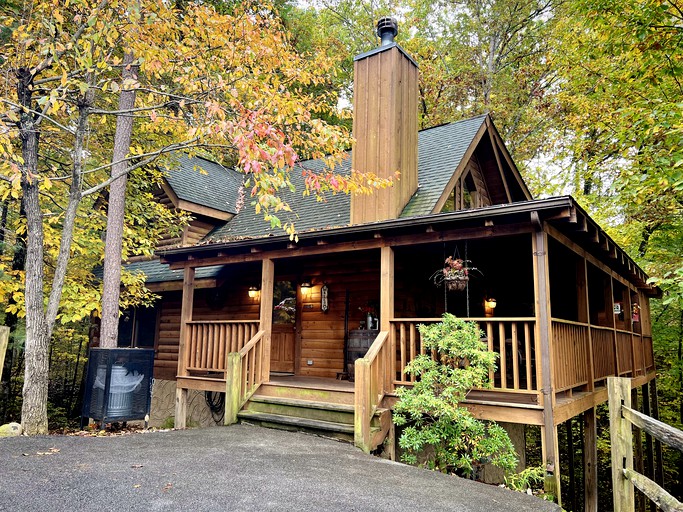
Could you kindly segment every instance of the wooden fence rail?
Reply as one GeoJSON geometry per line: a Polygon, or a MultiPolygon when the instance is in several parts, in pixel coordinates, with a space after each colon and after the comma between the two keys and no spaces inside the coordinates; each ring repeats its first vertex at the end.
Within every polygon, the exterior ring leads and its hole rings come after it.
{"type": "Polygon", "coordinates": [[[264,351],[264,330],[260,330],[237,352],[232,352],[227,355],[226,397],[224,421],[226,425],[237,423],[237,414],[244,405],[263,382],[262,362],[264,351]]]}
{"type": "Polygon", "coordinates": [[[683,512],[683,505],[655,482],[633,470],[633,444],[632,425],[683,452],[683,432],[630,408],[631,402],[631,380],[627,378],[608,377],[609,418],[610,422],[611,455],[614,507],[614,512],[634,512],[635,506],[634,485],[662,510],[666,512],[674,511],[683,512]]]}
{"type": "Polygon", "coordinates": [[[356,360],[355,365],[354,441],[356,446],[369,453],[372,449],[371,428],[372,420],[385,395],[393,390],[393,382],[391,378],[391,345],[388,331],[381,331],[377,336],[364,357],[356,360]]]}

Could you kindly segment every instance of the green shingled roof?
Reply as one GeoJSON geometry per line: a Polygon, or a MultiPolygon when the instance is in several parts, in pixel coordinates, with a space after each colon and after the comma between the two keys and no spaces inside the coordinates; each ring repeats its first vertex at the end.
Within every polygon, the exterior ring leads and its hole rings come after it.
{"type": "Polygon", "coordinates": [[[422,216],[432,213],[448,182],[457,168],[480,128],[485,123],[486,115],[476,117],[421,131],[418,140],[418,189],[401,213],[400,217],[422,216]]]}
{"type": "Polygon", "coordinates": [[[179,199],[214,209],[219,211],[233,214],[237,213],[236,206],[239,189],[243,182],[243,175],[239,172],[199,156],[190,157],[183,153],[175,153],[172,158],[169,165],[170,169],[165,172],[166,180],[179,199]]]}
{"type": "MultiPolygon", "coordinates": [[[[167,264],[162,264],[158,258],[153,260],[142,261],[125,264],[123,268],[132,273],[144,272],[147,283],[175,281],[183,281],[183,270],[171,270],[167,264]]],[[[200,279],[217,277],[223,266],[211,266],[209,267],[200,267],[196,269],[195,279],[200,279]]]]}
{"type": "MultiPolygon", "coordinates": [[[[420,131],[418,135],[418,190],[403,211],[401,217],[417,216],[430,214],[446,186],[481,126],[485,122],[486,114],[472,118],[420,131]]],[[[283,189],[281,197],[290,204],[294,212],[283,212],[278,215],[283,222],[294,221],[297,230],[301,232],[350,225],[350,198],[347,194],[329,195],[323,203],[317,202],[314,196],[302,197],[304,183],[299,167],[292,172],[291,179],[296,188],[295,193],[283,189]]],[[[253,207],[247,205],[243,211],[224,225],[217,228],[205,238],[204,243],[249,237],[259,237],[282,234],[281,228],[272,228],[263,220],[263,216],[255,213],[253,207]]],[[[318,159],[301,162],[300,167],[320,172],[325,169],[323,162],[318,159]]],[[[351,152],[344,161],[338,172],[348,172],[351,164],[351,152]]]]}
{"type": "MultiPolygon", "coordinates": [[[[314,196],[303,197],[302,192],[305,188],[304,180],[301,170],[305,169],[320,172],[326,170],[323,162],[319,160],[309,160],[300,163],[291,173],[291,181],[296,189],[294,193],[287,189],[281,189],[281,198],[291,206],[293,212],[278,212],[278,216],[282,222],[294,222],[297,231],[307,231],[348,225],[350,221],[350,198],[347,194],[327,195],[324,202],[318,202],[314,196]]],[[[269,223],[265,222],[262,214],[256,214],[248,198],[244,210],[224,225],[217,228],[206,237],[204,241],[220,241],[233,238],[256,237],[270,236],[269,234],[282,235],[282,228],[271,228],[269,223]]],[[[335,170],[342,174],[349,173],[351,165],[351,152],[335,170]]]]}

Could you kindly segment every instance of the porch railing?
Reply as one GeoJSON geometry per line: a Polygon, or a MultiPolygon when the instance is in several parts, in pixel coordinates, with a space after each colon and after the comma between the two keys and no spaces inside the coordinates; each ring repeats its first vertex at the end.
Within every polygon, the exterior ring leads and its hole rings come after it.
{"type": "Polygon", "coordinates": [[[354,439],[355,445],[367,452],[372,450],[371,428],[372,420],[385,395],[393,390],[393,384],[390,370],[392,366],[392,356],[391,345],[388,331],[381,331],[377,336],[364,357],[355,361],[355,370],[354,439]]]}
{"type": "Polygon", "coordinates": [[[633,346],[631,334],[629,331],[615,330],[616,342],[616,347],[618,359],[618,363],[619,375],[624,375],[633,372],[633,346]]]}
{"type": "Polygon", "coordinates": [[[559,392],[579,386],[587,384],[589,380],[589,328],[588,324],[556,319],[552,319],[552,339],[554,366],[554,389],[559,392]]]}
{"type": "Polygon", "coordinates": [[[263,340],[266,330],[260,330],[237,352],[230,352],[227,357],[225,417],[223,422],[227,425],[237,422],[237,414],[244,405],[263,382],[262,362],[264,353],[264,345],[263,340]]]}
{"type": "Polygon", "coordinates": [[[594,378],[596,381],[604,379],[609,376],[616,375],[616,358],[614,334],[614,330],[610,327],[590,326],[593,352],[594,372],[594,378]]]}
{"type": "MultiPolygon", "coordinates": [[[[536,339],[534,330],[535,318],[470,318],[466,320],[476,321],[484,334],[482,341],[486,343],[490,352],[498,353],[497,370],[490,373],[490,381],[494,390],[507,391],[536,392],[538,388],[536,372],[536,339]]],[[[440,322],[441,318],[421,318],[419,319],[396,319],[391,321],[391,343],[395,348],[392,373],[395,386],[412,385],[416,377],[405,373],[406,366],[419,354],[424,354],[425,350],[416,325],[440,322]]]]}
{"type": "Polygon", "coordinates": [[[646,372],[654,371],[654,362],[653,345],[652,336],[647,335],[643,335],[643,342],[644,360],[646,372]]]}
{"type": "Polygon", "coordinates": [[[188,329],[188,347],[186,359],[186,370],[193,372],[226,372],[226,358],[229,353],[239,352],[257,333],[260,322],[252,320],[231,320],[229,321],[191,321],[187,323],[188,329]]]}

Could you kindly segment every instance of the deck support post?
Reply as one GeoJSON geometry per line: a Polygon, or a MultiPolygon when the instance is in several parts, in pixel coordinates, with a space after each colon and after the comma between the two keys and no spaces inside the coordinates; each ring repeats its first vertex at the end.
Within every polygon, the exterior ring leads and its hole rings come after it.
{"type": "Polygon", "coordinates": [[[597,435],[596,412],[595,407],[586,410],[583,414],[584,428],[583,452],[584,456],[584,508],[585,512],[598,512],[598,500],[597,451],[597,435]]]}
{"type": "MultiPolygon", "coordinates": [[[[645,450],[646,470],[644,474],[653,481],[655,481],[654,457],[654,449],[653,436],[646,432],[645,435],[645,450]]],[[[648,416],[652,416],[652,410],[651,405],[649,385],[647,383],[641,386],[643,406],[642,412],[648,416]]],[[[657,507],[653,501],[650,500],[650,508],[651,512],[656,512],[657,507]]]]}
{"type": "Polygon", "coordinates": [[[354,423],[354,445],[366,453],[370,453],[370,422],[366,420],[371,405],[370,370],[370,363],[365,358],[360,358],[355,361],[355,372],[354,423]]]}
{"type": "MultiPolygon", "coordinates": [[[[180,325],[177,376],[188,376],[187,366],[188,348],[187,344],[189,331],[188,324],[192,319],[195,278],[195,268],[187,266],[184,270],[180,325]]],[[[188,389],[176,388],[176,397],[174,427],[178,429],[186,429],[188,389]]]]}
{"type": "Polygon", "coordinates": [[[269,382],[270,378],[271,337],[272,333],[273,292],[274,284],[274,263],[272,259],[264,259],[262,263],[261,297],[260,306],[260,322],[259,329],[265,331],[262,342],[263,346],[262,359],[262,382],[269,382]]]}
{"type": "Polygon", "coordinates": [[[241,384],[241,357],[239,353],[235,352],[227,354],[226,377],[226,393],[225,404],[224,425],[230,425],[237,422],[237,414],[240,408],[241,384]]]}
{"type": "Polygon", "coordinates": [[[609,414],[611,449],[611,460],[614,512],[634,512],[634,486],[624,475],[623,469],[633,469],[633,458],[632,427],[630,422],[622,416],[622,405],[631,407],[631,392],[630,379],[626,378],[608,377],[607,381],[609,402],[609,414]]]}
{"type": "Polygon", "coordinates": [[[554,421],[554,406],[555,402],[553,357],[551,340],[552,336],[549,283],[548,274],[548,245],[547,235],[537,215],[532,220],[536,225],[536,230],[532,239],[536,325],[540,351],[541,387],[543,402],[543,412],[544,420],[542,428],[542,442],[543,462],[546,468],[546,475],[544,488],[547,493],[556,496],[557,502],[561,506],[560,470],[557,427],[554,421]]]}
{"type": "MultiPolygon", "coordinates": [[[[635,461],[635,470],[641,474],[644,474],[642,435],[642,430],[634,425],[632,425],[635,461]]],[[[645,512],[645,495],[639,492],[635,493],[636,509],[641,512],[645,512]]],[[[638,388],[636,387],[631,390],[631,401],[633,409],[640,411],[638,392],[638,388]]]]}
{"type": "Polygon", "coordinates": [[[571,510],[577,510],[576,479],[575,455],[575,451],[573,431],[573,418],[569,418],[565,423],[567,438],[567,455],[568,465],[569,487],[569,497],[570,495],[568,506],[571,506],[571,510]]]}
{"type": "MultiPolygon", "coordinates": [[[[654,446],[655,452],[655,482],[662,486],[663,486],[663,462],[662,445],[661,441],[655,438],[654,446]]],[[[657,390],[656,379],[654,379],[649,382],[651,398],[652,416],[655,419],[659,419],[659,411],[657,390]]]]}
{"type": "Polygon", "coordinates": [[[187,412],[188,394],[188,389],[184,388],[177,387],[176,390],[175,413],[174,422],[174,429],[186,429],[187,412]]]}

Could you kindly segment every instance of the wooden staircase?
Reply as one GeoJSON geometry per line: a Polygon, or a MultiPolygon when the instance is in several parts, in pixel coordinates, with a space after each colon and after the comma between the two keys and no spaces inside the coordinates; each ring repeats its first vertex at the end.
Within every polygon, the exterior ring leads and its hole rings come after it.
{"type": "MultiPolygon", "coordinates": [[[[244,406],[238,414],[239,421],[266,427],[294,431],[301,431],[354,443],[354,389],[352,383],[333,381],[326,379],[276,379],[263,384],[244,406]]],[[[391,421],[391,415],[389,409],[379,409],[372,421],[373,443],[376,447],[382,443],[386,437],[391,421]]]]}

